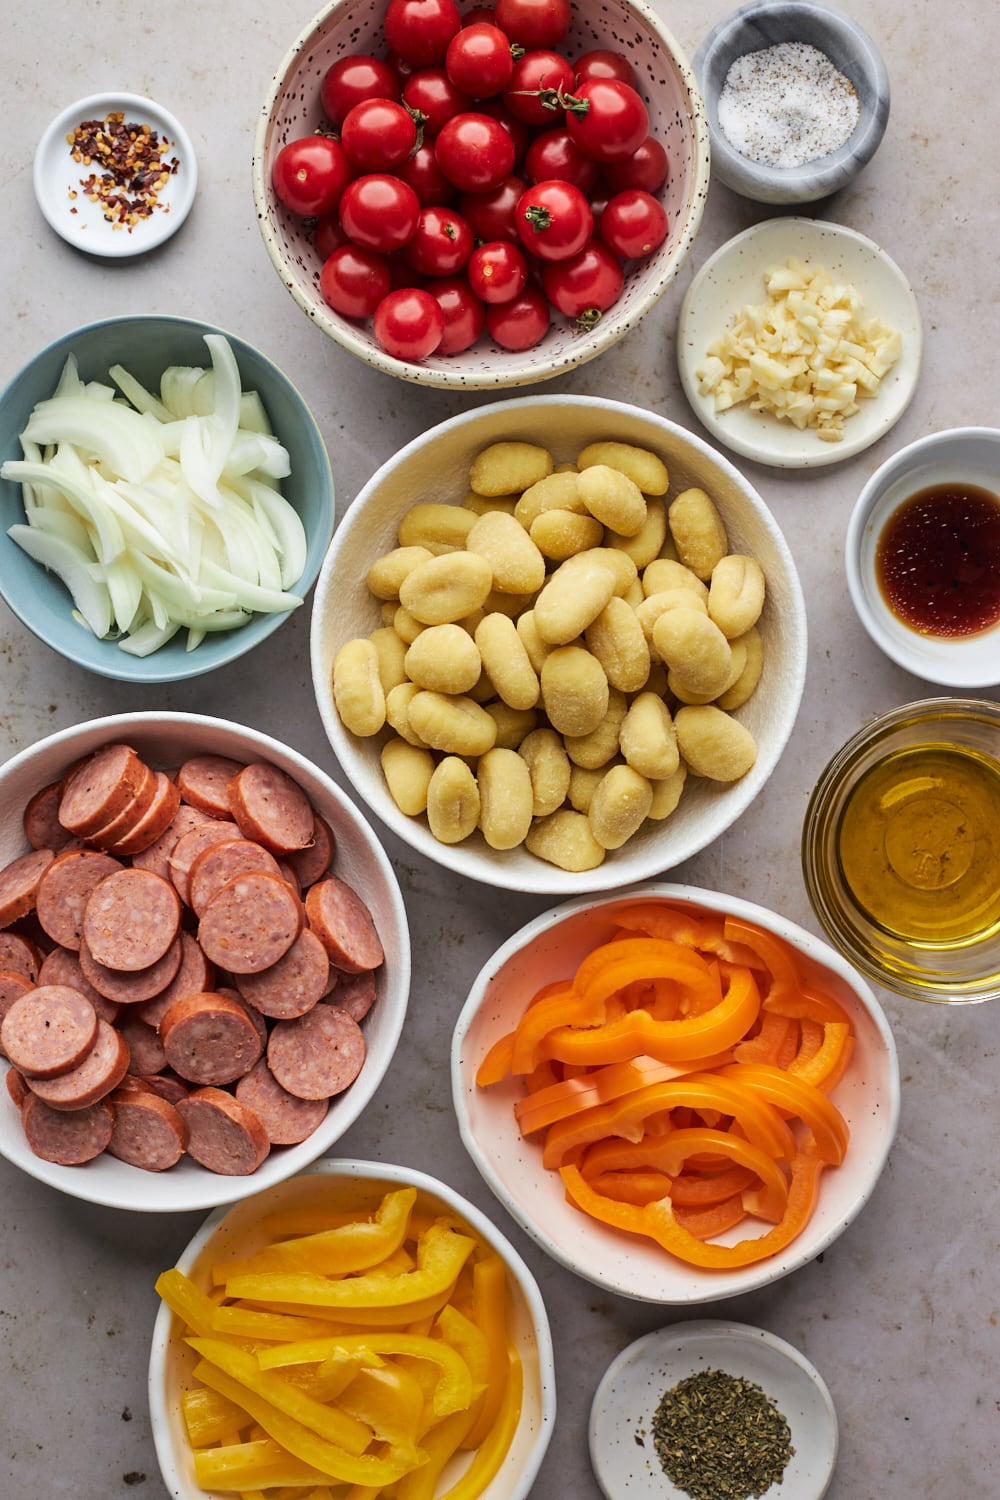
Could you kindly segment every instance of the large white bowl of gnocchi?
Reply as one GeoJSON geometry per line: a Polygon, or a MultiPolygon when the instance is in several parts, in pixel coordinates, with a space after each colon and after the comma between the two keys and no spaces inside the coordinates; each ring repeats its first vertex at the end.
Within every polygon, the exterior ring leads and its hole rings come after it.
{"type": "Polygon", "coordinates": [[[379,820],[417,851],[462,876],[514,891],[560,896],[645,880],[694,856],[736,821],[759,793],[787,744],[801,700],[806,666],[806,612],[794,561],[770,510],[737,468],[685,428],[637,407],[586,396],[543,395],[505,401],[462,413],[425,432],[380,467],[340,521],[316,587],[310,640],[316,702],[334,753],[355,790],[379,820]]]}

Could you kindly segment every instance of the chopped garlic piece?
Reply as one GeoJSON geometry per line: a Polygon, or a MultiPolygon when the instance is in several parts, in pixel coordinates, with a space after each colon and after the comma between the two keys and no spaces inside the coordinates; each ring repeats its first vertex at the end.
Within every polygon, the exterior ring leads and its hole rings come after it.
{"type": "Polygon", "coordinates": [[[835,282],[824,268],[810,268],[791,256],[783,267],[772,268],[764,274],[767,302],[744,307],[724,334],[709,345],[704,359],[695,372],[701,394],[713,396],[716,413],[748,401],[752,410],[766,411],[802,430],[813,428],[824,442],[841,441],[844,421],[860,410],[860,401],[876,397],[882,380],[900,357],[903,343],[899,332],[877,319],[865,320],[863,300],[853,285],[835,282]]]}

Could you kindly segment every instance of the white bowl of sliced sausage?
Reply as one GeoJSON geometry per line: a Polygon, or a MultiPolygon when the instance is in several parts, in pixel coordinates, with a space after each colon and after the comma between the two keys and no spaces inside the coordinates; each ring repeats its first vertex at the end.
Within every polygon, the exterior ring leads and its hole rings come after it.
{"type": "Polygon", "coordinates": [[[371,829],[338,787],[310,761],[264,734],[220,719],[181,713],[134,713],[103,718],[54,734],[0,767],[0,1065],[7,1077],[0,1095],[0,1153],[35,1177],[83,1200],[143,1211],[186,1211],[230,1203],[291,1176],[329,1149],[358,1117],[383,1078],[399,1039],[408,1000],[410,961],[406,913],[393,870],[371,829]]]}

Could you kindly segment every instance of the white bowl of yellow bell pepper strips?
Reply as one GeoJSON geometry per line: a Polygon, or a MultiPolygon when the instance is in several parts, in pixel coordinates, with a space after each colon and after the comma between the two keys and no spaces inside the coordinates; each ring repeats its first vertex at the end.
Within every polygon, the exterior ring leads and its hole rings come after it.
{"type": "Polygon", "coordinates": [[[524,1261],[490,1221],[454,1190],[426,1174],[401,1166],[326,1159],[304,1173],[208,1218],[176,1263],[156,1283],[162,1302],[154,1330],[149,1370],[149,1399],[156,1450],[167,1491],[177,1500],[266,1492],[275,1486],[296,1485],[318,1498],[357,1492],[372,1500],[388,1488],[400,1500],[524,1500],[538,1472],[556,1417],[551,1334],[540,1292],[524,1261]]]}

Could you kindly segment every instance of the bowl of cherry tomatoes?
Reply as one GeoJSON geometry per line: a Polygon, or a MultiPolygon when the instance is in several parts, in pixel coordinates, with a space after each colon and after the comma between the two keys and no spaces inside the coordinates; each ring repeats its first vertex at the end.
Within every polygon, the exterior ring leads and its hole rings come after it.
{"type": "Polygon", "coordinates": [[[599,8],[555,0],[497,0],[493,9],[447,0],[332,0],[305,28],[278,67],[257,125],[252,176],[258,220],[270,260],[299,307],[336,343],[383,372],[427,386],[481,389],[527,385],[573,369],[614,344],[644,317],[674,279],[698,231],[709,181],[709,138],[700,93],[687,61],[646,0],[606,0],[599,8]]]}

